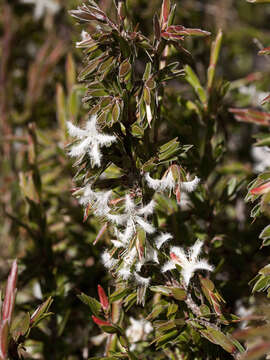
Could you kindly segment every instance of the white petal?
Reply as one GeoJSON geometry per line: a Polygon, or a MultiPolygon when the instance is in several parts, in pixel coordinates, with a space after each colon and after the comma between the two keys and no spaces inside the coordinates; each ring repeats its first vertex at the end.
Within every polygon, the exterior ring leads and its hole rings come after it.
{"type": "Polygon", "coordinates": [[[111,257],[111,256],[108,251],[109,250],[105,250],[101,257],[102,262],[105,267],[107,268],[111,268],[115,266],[117,262],[117,260],[111,257]]]}
{"type": "Polygon", "coordinates": [[[67,128],[70,136],[75,137],[82,139],[82,138],[87,136],[87,134],[85,130],[83,130],[78,127],[74,125],[69,121],[67,123],[67,128]]]}
{"type": "Polygon", "coordinates": [[[95,137],[100,133],[98,133],[96,125],[97,119],[96,115],[95,115],[91,117],[90,117],[86,124],[86,128],[85,126],[87,132],[89,136],[95,137]]]}
{"type": "Polygon", "coordinates": [[[110,146],[111,144],[117,140],[117,138],[116,137],[112,135],[104,134],[100,133],[98,139],[99,144],[102,146],[110,146]]]}
{"type": "Polygon", "coordinates": [[[183,276],[184,281],[185,283],[187,287],[194,273],[195,269],[193,269],[190,265],[189,267],[183,268],[181,272],[182,277],[183,276]]]}
{"type": "Polygon", "coordinates": [[[130,268],[129,270],[127,267],[124,267],[118,271],[119,276],[123,278],[124,280],[128,280],[131,276],[130,268]]]}
{"type": "Polygon", "coordinates": [[[195,264],[195,271],[198,270],[202,270],[213,271],[214,269],[214,267],[212,265],[208,264],[209,263],[205,260],[201,260],[195,264]]]}
{"type": "Polygon", "coordinates": [[[127,254],[124,258],[123,260],[124,260],[125,265],[127,265],[131,266],[133,263],[137,255],[137,251],[135,247],[133,247],[127,254]]]}
{"type": "Polygon", "coordinates": [[[193,179],[195,180],[184,182],[181,183],[181,190],[184,191],[189,192],[193,192],[196,188],[198,185],[200,181],[200,180],[197,176],[193,179]]]}
{"type": "Polygon", "coordinates": [[[135,271],[134,275],[135,279],[138,284],[143,286],[145,287],[149,286],[151,278],[151,277],[146,278],[141,276],[137,273],[135,271]]]}
{"type": "Polygon", "coordinates": [[[120,248],[124,247],[124,245],[121,241],[115,240],[111,240],[111,241],[116,248],[120,248]]]}
{"type": "Polygon", "coordinates": [[[162,182],[161,180],[157,180],[152,178],[149,173],[146,173],[145,176],[145,178],[149,187],[157,191],[161,189],[162,182]]]}
{"type": "Polygon", "coordinates": [[[86,138],[78,144],[72,146],[69,152],[69,155],[72,157],[79,157],[85,154],[87,150],[90,145],[90,140],[87,138],[86,138]]]}
{"type": "Polygon", "coordinates": [[[190,250],[190,259],[193,263],[194,262],[197,260],[199,255],[201,251],[202,245],[203,247],[203,242],[199,240],[197,240],[190,250]]]}
{"type": "Polygon", "coordinates": [[[157,252],[152,246],[148,245],[147,247],[146,258],[147,261],[152,261],[156,263],[159,263],[158,257],[158,253],[157,252]]]}
{"type": "Polygon", "coordinates": [[[94,142],[91,147],[88,151],[89,155],[92,160],[94,165],[100,166],[101,162],[102,155],[100,151],[98,143],[94,142]]]}
{"type": "Polygon", "coordinates": [[[111,197],[112,191],[109,191],[105,192],[97,192],[96,194],[95,211],[95,215],[98,216],[106,216],[109,212],[111,210],[109,206],[108,205],[109,198],[111,197]]]}
{"type": "Polygon", "coordinates": [[[165,178],[162,182],[162,190],[173,190],[175,186],[175,181],[173,175],[171,171],[168,171],[168,173],[165,178]]]}
{"type": "Polygon", "coordinates": [[[168,262],[164,264],[161,270],[163,272],[165,272],[176,268],[176,267],[173,261],[168,261],[168,262]]]}
{"type": "Polygon", "coordinates": [[[153,213],[155,206],[156,205],[154,200],[151,200],[147,205],[140,209],[139,209],[137,213],[141,215],[143,215],[147,216],[153,214],[153,213]]]}
{"type": "Polygon", "coordinates": [[[154,233],[156,229],[150,224],[141,218],[142,217],[136,216],[135,218],[137,223],[145,230],[145,232],[150,234],[154,233]]]}
{"type": "Polygon", "coordinates": [[[125,208],[126,212],[131,213],[132,213],[135,208],[135,205],[133,201],[129,195],[126,195],[125,198],[125,208]]]}
{"type": "Polygon", "coordinates": [[[189,261],[187,257],[187,256],[182,248],[174,246],[175,247],[171,247],[171,253],[173,253],[178,257],[180,261],[179,263],[177,262],[181,267],[184,267],[189,266],[189,261]]]}
{"type": "Polygon", "coordinates": [[[163,233],[161,234],[157,237],[155,239],[155,244],[158,250],[159,249],[160,249],[163,244],[167,241],[173,238],[173,236],[171,234],[167,233],[163,233]]]}
{"type": "Polygon", "coordinates": [[[118,225],[123,225],[126,221],[127,220],[127,216],[124,214],[107,214],[107,219],[114,223],[118,225]]]}
{"type": "Polygon", "coordinates": [[[133,223],[128,222],[126,227],[124,233],[120,234],[122,235],[121,237],[121,239],[126,245],[132,237],[134,235],[135,231],[133,223]]]}

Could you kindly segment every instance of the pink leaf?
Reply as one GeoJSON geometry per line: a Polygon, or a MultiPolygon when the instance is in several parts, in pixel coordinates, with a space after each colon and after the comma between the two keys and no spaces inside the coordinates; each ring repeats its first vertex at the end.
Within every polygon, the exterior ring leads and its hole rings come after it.
{"type": "Polygon", "coordinates": [[[98,293],[100,302],[102,307],[104,311],[107,311],[109,308],[109,302],[106,294],[104,290],[101,286],[102,285],[98,285],[98,293]]]}
{"type": "Polygon", "coordinates": [[[258,187],[251,189],[250,192],[252,195],[259,195],[264,194],[270,191],[270,181],[258,187]]]}

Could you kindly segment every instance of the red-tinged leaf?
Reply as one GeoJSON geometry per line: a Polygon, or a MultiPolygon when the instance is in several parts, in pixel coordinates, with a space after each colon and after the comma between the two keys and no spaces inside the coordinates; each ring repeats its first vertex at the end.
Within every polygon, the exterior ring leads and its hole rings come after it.
{"type": "Polygon", "coordinates": [[[158,40],[159,42],[161,34],[161,30],[159,20],[157,14],[155,14],[153,20],[154,32],[156,40],[158,40]]]}
{"type": "Polygon", "coordinates": [[[267,47],[263,49],[258,52],[258,55],[270,55],[270,46],[268,47],[267,47]]]}
{"type": "Polygon", "coordinates": [[[210,32],[199,29],[189,28],[185,28],[184,26],[180,25],[171,25],[173,26],[169,26],[166,30],[167,33],[184,36],[208,36],[212,34],[210,32]]]}
{"type": "Polygon", "coordinates": [[[209,291],[209,294],[212,304],[217,315],[222,315],[221,307],[220,306],[219,302],[217,298],[213,292],[209,291]]]}
{"type": "Polygon", "coordinates": [[[176,198],[178,205],[180,205],[181,195],[180,189],[180,185],[178,184],[175,191],[176,198]]]}
{"type": "Polygon", "coordinates": [[[117,198],[112,200],[111,201],[110,199],[109,204],[115,206],[113,205],[117,205],[120,201],[121,202],[125,200],[125,198],[117,198]]]}
{"type": "Polygon", "coordinates": [[[266,102],[270,102],[270,94],[264,98],[261,103],[262,105],[266,103],[266,102]]]}
{"type": "Polygon", "coordinates": [[[0,358],[1,360],[5,360],[7,356],[8,340],[8,335],[9,327],[7,319],[5,322],[4,320],[0,326],[0,358]]]}
{"type": "Polygon", "coordinates": [[[16,291],[16,286],[18,270],[17,261],[15,260],[12,265],[12,267],[10,273],[8,277],[6,289],[5,296],[2,308],[2,317],[3,323],[6,319],[7,321],[10,326],[11,318],[14,306],[16,291]]]}
{"type": "Polygon", "coordinates": [[[229,111],[234,114],[236,120],[241,121],[253,123],[263,126],[269,126],[270,124],[270,113],[262,112],[257,110],[251,109],[244,109],[230,108],[229,111]]]}
{"type": "Polygon", "coordinates": [[[102,307],[104,311],[107,311],[109,308],[109,303],[108,298],[104,290],[101,286],[102,285],[98,285],[98,293],[100,302],[102,307]]]}
{"type": "Polygon", "coordinates": [[[171,6],[170,1],[171,0],[163,0],[161,12],[161,16],[160,21],[162,29],[164,29],[165,28],[167,24],[170,11],[171,6]]]}
{"type": "Polygon", "coordinates": [[[252,195],[259,195],[264,194],[270,191],[270,182],[268,182],[258,187],[251,189],[250,192],[252,195]]]}
{"type": "Polygon", "coordinates": [[[95,323],[100,326],[111,326],[112,324],[110,322],[100,319],[93,315],[92,314],[92,318],[95,323]]]}
{"type": "Polygon", "coordinates": [[[162,37],[166,39],[179,40],[184,40],[184,36],[179,35],[171,33],[169,33],[165,31],[164,30],[161,34],[162,37]]]}
{"type": "Polygon", "coordinates": [[[105,223],[99,231],[94,242],[93,241],[93,245],[97,245],[96,244],[105,232],[107,228],[107,223],[105,223]]]}
{"type": "Polygon", "coordinates": [[[85,223],[88,218],[91,207],[91,204],[87,204],[89,205],[85,208],[84,212],[83,223],[84,221],[85,223]]]}

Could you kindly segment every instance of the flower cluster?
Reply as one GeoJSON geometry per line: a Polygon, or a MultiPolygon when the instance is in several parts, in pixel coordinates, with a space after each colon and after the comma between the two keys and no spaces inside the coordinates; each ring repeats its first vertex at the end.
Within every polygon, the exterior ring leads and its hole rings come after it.
{"type": "MultiPolygon", "coordinates": [[[[153,215],[156,201],[152,200],[144,206],[142,203],[136,204],[136,200],[131,193],[126,193],[125,197],[115,202],[117,206],[112,205],[114,194],[112,189],[105,191],[94,191],[92,182],[89,183],[74,191],[73,195],[79,199],[79,203],[85,207],[85,220],[90,209],[94,215],[102,218],[112,226],[114,236],[111,240],[113,247],[110,251],[106,249],[102,255],[102,261],[105,267],[115,274],[121,281],[134,280],[139,290],[139,302],[144,303],[145,293],[152,277],[146,277],[141,274],[142,267],[147,263],[160,264],[158,253],[164,243],[172,239],[172,235],[168,233],[161,233],[153,239],[152,235],[157,231],[148,218],[153,215]]],[[[67,126],[70,136],[76,138],[76,142],[69,147],[69,156],[81,159],[88,157],[93,168],[102,166],[102,157],[101,148],[109,146],[117,141],[117,136],[109,134],[105,134],[99,130],[96,115],[88,120],[84,129],[77,127],[68,121],[67,126]]],[[[196,177],[190,181],[184,181],[181,169],[178,165],[171,165],[160,180],[152,178],[148,172],[144,175],[148,187],[158,192],[173,191],[176,195],[178,202],[180,202],[180,192],[188,193],[195,190],[200,180],[196,177]]],[[[162,267],[162,272],[175,268],[175,264],[181,265],[184,282],[187,286],[195,271],[200,269],[212,271],[212,267],[202,260],[196,261],[203,243],[197,242],[191,250],[190,257],[186,256],[180,248],[175,247],[171,248],[171,261],[162,267]]]]}

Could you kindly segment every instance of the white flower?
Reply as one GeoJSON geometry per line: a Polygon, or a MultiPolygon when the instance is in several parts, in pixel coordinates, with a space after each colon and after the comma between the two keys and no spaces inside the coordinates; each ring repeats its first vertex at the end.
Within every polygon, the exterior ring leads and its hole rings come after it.
{"type": "Polygon", "coordinates": [[[100,151],[100,147],[106,146],[107,147],[116,141],[116,137],[112,135],[104,134],[98,131],[97,126],[97,121],[96,116],[92,116],[86,123],[85,129],[81,129],[70,122],[67,122],[67,125],[70,136],[74,137],[81,141],[77,144],[76,144],[71,147],[69,154],[72,157],[78,157],[82,156],[87,152],[94,166],[100,166],[101,162],[102,155],[100,151]]]}
{"type": "Polygon", "coordinates": [[[141,276],[137,273],[135,271],[134,275],[136,282],[140,285],[144,287],[148,287],[150,283],[151,277],[146,278],[141,276]]]}
{"type": "Polygon", "coordinates": [[[270,149],[268,146],[264,146],[262,147],[252,147],[251,153],[253,158],[255,161],[254,167],[254,171],[257,173],[263,172],[268,168],[270,167],[270,149]]]}
{"type": "Polygon", "coordinates": [[[155,244],[158,250],[159,249],[160,249],[164,243],[170,240],[171,238],[172,240],[172,235],[168,233],[163,233],[161,234],[157,237],[155,239],[155,244]]]}
{"type": "Polygon", "coordinates": [[[27,4],[31,4],[35,5],[34,16],[35,20],[39,20],[44,15],[46,11],[51,14],[53,15],[57,13],[60,9],[60,4],[52,0],[21,0],[21,2],[27,4]]]}
{"type": "MultiPolygon", "coordinates": [[[[90,184],[88,184],[83,188],[79,190],[79,194],[83,189],[83,192],[79,199],[79,203],[86,207],[90,205],[93,209],[96,216],[104,216],[108,214],[111,209],[108,205],[108,202],[111,196],[112,192],[112,191],[101,192],[97,192],[93,191],[90,184]]],[[[76,197],[77,192],[73,193],[76,197]]]]}
{"type": "Polygon", "coordinates": [[[191,181],[181,182],[181,190],[185,192],[193,192],[196,188],[198,185],[200,181],[200,180],[196,175],[195,178],[191,181]]]}
{"type": "Polygon", "coordinates": [[[113,258],[110,254],[108,250],[105,250],[102,255],[101,258],[102,262],[105,267],[109,269],[115,266],[117,262],[117,260],[113,258]]]}
{"type": "Polygon", "coordinates": [[[150,234],[155,232],[155,228],[149,223],[143,219],[143,216],[147,216],[153,213],[154,208],[155,204],[153,200],[150,203],[143,207],[137,207],[128,194],[125,198],[125,213],[120,215],[121,214],[108,214],[107,217],[109,220],[118,225],[125,226],[124,232],[120,232],[116,229],[116,234],[118,235],[120,240],[123,244],[124,247],[136,232],[136,227],[137,225],[144,229],[146,233],[150,233],[150,234]]]}
{"type": "Polygon", "coordinates": [[[124,280],[128,280],[131,276],[132,275],[130,270],[128,266],[125,266],[118,271],[118,275],[124,280]]]}
{"type": "Polygon", "coordinates": [[[193,276],[195,271],[200,270],[204,270],[213,271],[213,267],[208,264],[206,260],[200,260],[199,257],[203,243],[202,241],[197,240],[188,253],[187,255],[182,248],[178,247],[172,247],[171,249],[170,256],[172,260],[168,262],[163,266],[162,271],[163,272],[176,268],[175,264],[181,266],[181,274],[187,287],[190,281],[193,276]]]}
{"type": "Polygon", "coordinates": [[[149,187],[157,191],[173,190],[173,189],[175,186],[175,181],[174,179],[171,171],[168,171],[168,172],[165,177],[164,177],[160,180],[155,179],[151,178],[150,174],[148,173],[145,174],[145,178],[147,182],[149,187]]]}
{"type": "MultiPolygon", "coordinates": [[[[173,177],[172,171],[168,171],[165,177],[164,177],[160,180],[154,179],[150,177],[149,173],[145,173],[145,177],[149,187],[157,191],[164,191],[169,190],[169,191],[173,190],[177,183],[176,182],[173,177]]],[[[191,192],[195,190],[198,185],[200,181],[200,180],[196,175],[195,177],[192,181],[180,182],[180,187],[182,191],[187,192],[191,192]]]]}
{"type": "Polygon", "coordinates": [[[126,329],[126,335],[132,344],[131,347],[132,352],[136,347],[135,343],[141,341],[146,340],[148,335],[153,331],[153,328],[150,322],[145,320],[146,319],[141,319],[137,320],[131,317],[130,320],[131,325],[126,329]]]}

